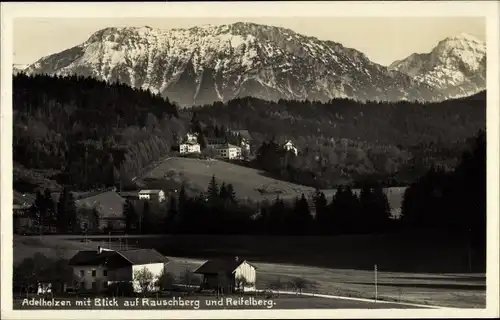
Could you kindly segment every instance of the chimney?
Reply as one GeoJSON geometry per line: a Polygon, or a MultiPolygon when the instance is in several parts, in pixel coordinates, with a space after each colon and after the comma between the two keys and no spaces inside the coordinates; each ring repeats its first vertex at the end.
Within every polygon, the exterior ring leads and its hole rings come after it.
{"type": "Polygon", "coordinates": [[[237,256],[235,256],[235,261],[239,261],[239,257],[237,256]]]}

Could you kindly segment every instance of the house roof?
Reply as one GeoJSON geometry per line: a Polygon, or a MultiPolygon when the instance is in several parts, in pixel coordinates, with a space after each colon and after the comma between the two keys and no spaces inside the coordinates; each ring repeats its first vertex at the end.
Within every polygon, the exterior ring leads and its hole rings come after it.
{"type": "MultiPolygon", "coordinates": [[[[203,274],[218,274],[219,272],[223,272],[227,273],[232,272],[237,268],[243,263],[247,260],[224,259],[216,259],[214,260],[210,260],[206,262],[197,269],[194,273],[203,274]]],[[[252,267],[256,267],[252,265],[252,267]]]]}
{"type": "Polygon", "coordinates": [[[139,191],[139,194],[154,194],[159,193],[163,190],[157,189],[147,189],[139,191]]]}
{"type": "Polygon", "coordinates": [[[69,265],[73,265],[77,266],[82,265],[90,266],[107,265],[111,267],[116,266],[121,266],[125,264],[138,265],[154,263],[166,263],[170,261],[154,249],[134,249],[132,250],[124,250],[120,251],[108,250],[104,250],[100,253],[95,250],[86,250],[78,251],[69,261],[69,265]]]}
{"type": "Polygon", "coordinates": [[[100,253],[97,252],[97,250],[81,250],[76,253],[68,262],[69,265],[90,265],[88,266],[95,265],[105,265],[110,259],[114,261],[117,257],[117,253],[114,251],[103,251],[100,253]]]}
{"type": "Polygon", "coordinates": [[[252,139],[250,134],[248,130],[234,130],[233,133],[238,134],[243,138],[249,140],[251,140],[252,139]]]}
{"type": "Polygon", "coordinates": [[[119,253],[133,264],[136,265],[154,263],[166,263],[170,260],[157,251],[153,249],[134,249],[132,250],[127,250],[119,251],[119,253]]]}
{"type": "Polygon", "coordinates": [[[76,200],[75,205],[80,208],[94,208],[94,207],[98,210],[101,217],[119,217],[123,216],[123,204],[125,203],[125,199],[118,194],[117,192],[113,191],[109,191],[101,193],[88,197],[76,200]]]}
{"type": "Polygon", "coordinates": [[[25,207],[31,206],[34,202],[36,198],[36,194],[25,193],[21,193],[14,191],[13,194],[13,204],[18,206],[25,207]]]}
{"type": "Polygon", "coordinates": [[[227,143],[217,146],[217,149],[222,149],[235,148],[242,149],[238,146],[227,143]]]}
{"type": "Polygon", "coordinates": [[[199,145],[200,144],[196,142],[186,141],[180,144],[181,145],[193,145],[191,146],[195,145],[199,145]]]}

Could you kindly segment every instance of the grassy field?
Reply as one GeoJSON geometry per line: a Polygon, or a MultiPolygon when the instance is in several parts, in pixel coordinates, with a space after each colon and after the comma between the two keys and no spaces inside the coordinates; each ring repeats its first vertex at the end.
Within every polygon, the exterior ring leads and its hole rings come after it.
{"type": "MultiPolygon", "coordinates": [[[[258,288],[263,289],[278,279],[285,284],[295,277],[301,277],[310,282],[306,292],[374,299],[374,273],[372,267],[375,262],[378,266],[378,295],[381,300],[396,301],[451,307],[481,308],[485,306],[485,273],[464,273],[467,263],[463,259],[462,249],[445,241],[447,237],[442,235],[441,239],[429,234],[418,245],[400,237],[396,239],[390,236],[321,238],[317,237],[300,238],[296,237],[257,237],[191,236],[174,236],[130,238],[128,247],[153,247],[170,258],[169,271],[179,277],[186,268],[193,270],[212,257],[236,255],[248,260],[257,267],[258,288]]],[[[107,238],[93,239],[94,243],[86,244],[76,239],[68,240],[60,236],[30,237],[14,236],[14,259],[17,263],[37,252],[51,256],[58,255],[69,259],[79,249],[95,249],[98,244],[106,246],[107,238]]],[[[283,289],[291,289],[289,285],[283,289]]]]}
{"type": "MultiPolygon", "coordinates": [[[[233,184],[235,190],[238,197],[261,201],[265,199],[272,200],[278,195],[282,198],[287,199],[291,199],[304,193],[306,196],[310,197],[314,191],[314,188],[275,179],[268,177],[263,173],[258,170],[218,160],[204,160],[184,158],[169,158],[153,167],[141,177],[144,182],[150,179],[164,179],[171,180],[179,184],[184,181],[189,182],[191,186],[199,191],[207,190],[206,189],[210,180],[214,174],[218,180],[233,184]]],[[[400,209],[405,188],[388,188],[387,193],[391,208],[395,213],[400,209]]],[[[329,201],[336,190],[329,189],[323,190],[329,201]]],[[[359,189],[354,191],[359,193],[359,189]]]]}

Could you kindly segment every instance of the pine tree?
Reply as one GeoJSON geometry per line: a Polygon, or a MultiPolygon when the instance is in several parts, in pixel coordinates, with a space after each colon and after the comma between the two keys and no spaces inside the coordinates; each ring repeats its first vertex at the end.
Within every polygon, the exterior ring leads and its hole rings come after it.
{"type": "Polygon", "coordinates": [[[44,206],[46,210],[45,213],[45,217],[43,218],[44,224],[45,225],[50,227],[55,226],[57,217],[56,216],[56,211],[55,204],[49,189],[45,189],[44,191],[43,200],[45,202],[44,206]]]}
{"type": "Polygon", "coordinates": [[[219,193],[219,196],[222,201],[224,201],[228,199],[228,194],[225,182],[222,182],[219,193]]]}
{"type": "Polygon", "coordinates": [[[213,206],[217,203],[218,197],[218,192],[219,194],[217,182],[215,176],[216,175],[213,175],[209,183],[207,190],[207,196],[209,204],[213,206]]]}
{"type": "Polygon", "coordinates": [[[227,197],[233,204],[236,203],[236,196],[233,185],[231,184],[227,184],[226,189],[227,193],[227,197]]]}
{"type": "Polygon", "coordinates": [[[390,205],[389,204],[388,199],[382,188],[378,186],[373,189],[372,194],[374,206],[372,214],[373,214],[373,220],[376,228],[380,231],[384,231],[390,221],[391,215],[390,205]]]}
{"type": "Polygon", "coordinates": [[[185,184],[183,183],[181,186],[179,193],[178,200],[178,212],[181,217],[183,217],[186,212],[186,208],[187,200],[188,200],[185,188],[185,184]]]}
{"type": "Polygon", "coordinates": [[[152,230],[150,206],[148,201],[144,201],[143,207],[142,216],[140,219],[140,233],[142,234],[146,234],[151,233],[152,230]]]}
{"type": "Polygon", "coordinates": [[[176,233],[178,216],[178,211],[177,202],[175,197],[171,197],[168,209],[167,216],[167,224],[165,230],[171,233],[176,233]]]}
{"type": "Polygon", "coordinates": [[[127,233],[131,233],[133,229],[133,227],[137,225],[138,216],[134,206],[133,205],[130,200],[127,199],[125,202],[124,207],[125,228],[127,233]]]}
{"type": "Polygon", "coordinates": [[[317,230],[322,234],[326,234],[327,228],[329,223],[328,222],[328,216],[327,201],[325,195],[317,189],[313,197],[314,203],[316,210],[316,216],[315,221],[316,219],[317,230]]]}

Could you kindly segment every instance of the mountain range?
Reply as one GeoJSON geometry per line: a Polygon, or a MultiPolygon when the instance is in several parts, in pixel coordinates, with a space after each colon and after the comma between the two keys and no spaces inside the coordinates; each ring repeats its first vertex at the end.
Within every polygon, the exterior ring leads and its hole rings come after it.
{"type": "Polygon", "coordinates": [[[233,24],[215,26],[211,25],[181,29],[164,30],[145,27],[106,28],[93,33],[89,39],[81,44],[42,58],[23,69],[28,74],[83,75],[110,82],[119,81],[134,87],[150,90],[184,106],[210,104],[216,101],[226,101],[237,97],[250,96],[268,100],[287,99],[324,101],[340,97],[358,100],[382,100],[386,101],[405,100],[437,101],[457,97],[471,95],[485,89],[486,67],[485,43],[465,34],[443,39],[430,53],[416,53],[387,67],[373,62],[363,53],[332,41],[325,41],[297,33],[289,29],[251,23],[238,22],[233,24]]]}

